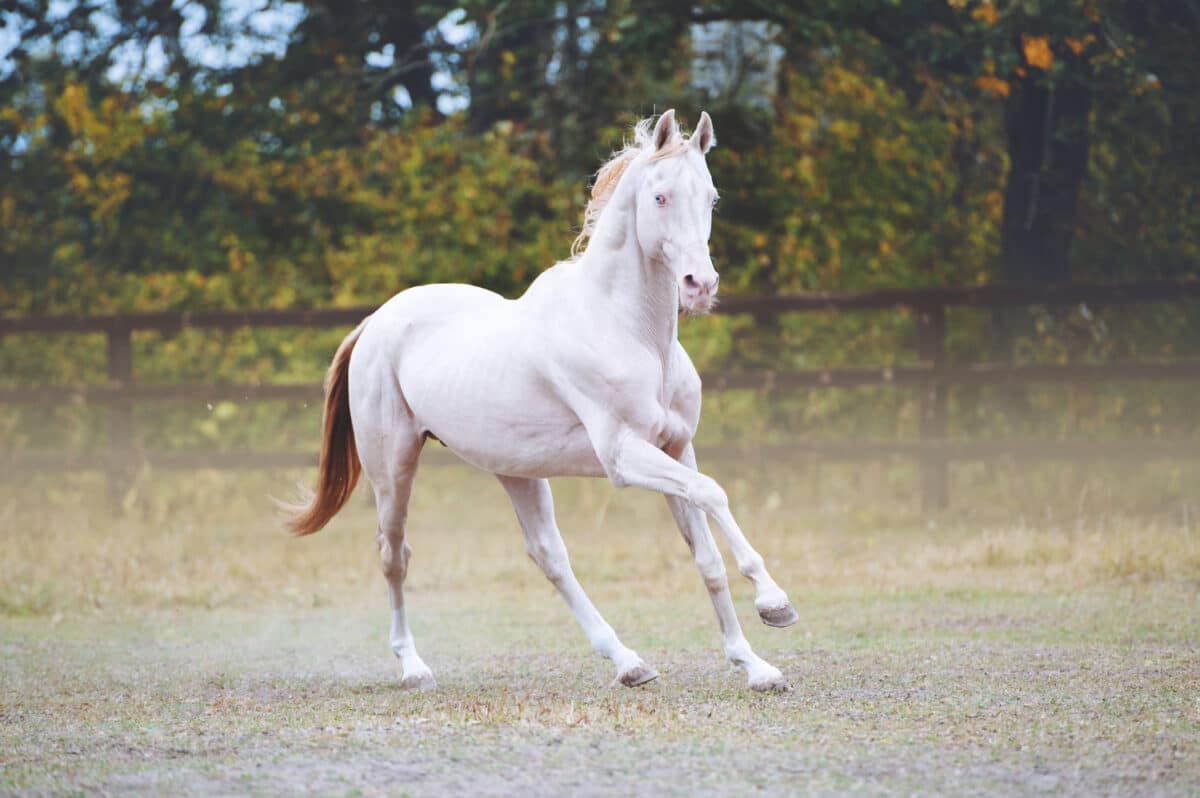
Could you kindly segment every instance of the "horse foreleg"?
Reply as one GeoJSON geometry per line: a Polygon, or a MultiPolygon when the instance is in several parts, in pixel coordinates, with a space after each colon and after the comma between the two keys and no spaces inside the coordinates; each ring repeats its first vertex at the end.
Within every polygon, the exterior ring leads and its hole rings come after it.
{"type": "Polygon", "coordinates": [[[756,593],[755,606],[764,624],[782,627],[795,623],[798,617],[787,596],[768,573],[763,558],[749,543],[731,513],[726,493],[716,481],[695,469],[695,457],[691,443],[684,448],[679,461],[629,431],[616,438],[607,456],[602,458],[611,479],[616,485],[635,485],[679,498],[695,506],[713,518],[728,541],[739,572],[753,583],[756,593]]]}
{"type": "Polygon", "coordinates": [[[666,501],[685,541],[692,553],[710,597],[717,617],[725,654],[730,661],[746,671],[750,687],[757,691],[787,691],[789,687],[781,672],[756,654],[743,634],[731,597],[724,564],[709,527],[704,512],[678,497],[667,495],[666,501]]]}
{"type": "Polygon", "coordinates": [[[617,682],[631,687],[656,679],[658,673],[645,664],[635,652],[623,645],[612,628],[604,619],[583,590],[572,570],[566,548],[555,520],[552,496],[548,481],[497,476],[511,500],[524,532],[527,553],[565,599],[593,647],[599,654],[612,661],[617,667],[617,682]]]}

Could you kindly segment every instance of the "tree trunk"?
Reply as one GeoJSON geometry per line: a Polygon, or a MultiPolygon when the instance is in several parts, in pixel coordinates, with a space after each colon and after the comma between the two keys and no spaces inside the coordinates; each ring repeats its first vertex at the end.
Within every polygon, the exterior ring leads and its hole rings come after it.
{"type": "Polygon", "coordinates": [[[437,111],[436,103],[438,95],[432,84],[434,68],[422,46],[427,32],[425,23],[421,20],[417,3],[403,3],[397,5],[387,19],[386,27],[383,33],[384,40],[393,44],[397,58],[413,58],[416,62],[400,80],[408,92],[414,106],[423,105],[437,111]]]}
{"type": "Polygon", "coordinates": [[[554,49],[553,32],[557,21],[533,2],[507,4],[502,11],[496,11],[492,23],[495,29],[482,42],[469,76],[470,103],[467,109],[468,127],[474,132],[486,131],[499,120],[523,122],[533,116],[535,100],[546,91],[546,65],[554,49]]]}
{"type": "Polygon", "coordinates": [[[1090,91],[1086,85],[1073,82],[1050,86],[1026,76],[1009,100],[1006,110],[1006,124],[1010,169],[1005,190],[1001,237],[1001,263],[1005,282],[1063,282],[1069,278],[1069,257],[1078,215],[1078,193],[1086,173],[1088,154],[1088,115],[1091,103],[1090,91]]]}
{"type": "MultiPolygon", "coordinates": [[[[1010,166],[1005,188],[1001,233],[1001,279],[1007,283],[1062,283],[1070,280],[1070,255],[1078,217],[1079,192],[1086,174],[1089,150],[1088,119],[1093,97],[1081,64],[1068,64],[1067,78],[1050,85],[1040,71],[1020,79],[1006,105],[1005,118],[1010,166]]],[[[1023,332],[1028,315],[1023,309],[995,314],[997,356],[1010,356],[1015,339],[1023,332]]]]}

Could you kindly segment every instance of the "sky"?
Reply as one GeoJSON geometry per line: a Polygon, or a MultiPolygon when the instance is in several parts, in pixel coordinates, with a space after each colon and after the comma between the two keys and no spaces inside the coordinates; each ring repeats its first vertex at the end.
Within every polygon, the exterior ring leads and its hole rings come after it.
{"type": "MultiPolygon", "coordinates": [[[[189,58],[200,65],[214,69],[240,66],[262,57],[279,57],[286,51],[288,38],[305,13],[304,4],[283,0],[224,0],[223,15],[229,29],[245,33],[217,40],[200,32],[205,22],[206,10],[187,0],[176,0],[174,5],[183,15],[184,49],[189,58]]],[[[145,47],[130,43],[118,50],[107,77],[115,83],[129,82],[139,75],[161,74],[167,62],[161,45],[156,41],[145,47]]],[[[464,109],[469,102],[464,87],[457,85],[450,71],[442,70],[434,74],[434,86],[444,93],[437,103],[444,114],[464,109]]],[[[20,40],[15,14],[2,14],[0,21],[0,78],[9,75],[16,66],[10,54],[20,40]]],[[[461,44],[476,35],[472,24],[462,22],[466,12],[455,10],[446,15],[438,24],[439,34],[450,44],[461,44]]],[[[53,47],[65,58],[78,58],[91,43],[78,36],[69,36],[57,42],[44,41],[37,47],[47,56],[53,47]]],[[[394,49],[390,45],[368,56],[370,66],[385,68],[394,62],[394,49]]],[[[116,30],[116,22],[102,9],[92,15],[92,22],[101,34],[116,30]]],[[[78,5],[78,0],[52,0],[50,7],[50,18],[62,18],[78,5]]],[[[403,87],[398,87],[393,100],[407,108],[412,103],[403,87]]]]}
{"type": "MultiPolygon", "coordinates": [[[[245,28],[249,35],[232,37],[227,45],[199,32],[205,21],[206,12],[203,8],[186,0],[177,0],[174,4],[184,17],[184,46],[188,56],[198,63],[211,68],[240,65],[265,55],[281,55],[286,48],[288,36],[303,17],[304,7],[299,3],[264,0],[227,0],[223,3],[227,23],[231,29],[245,28]]],[[[153,41],[149,47],[143,48],[131,44],[119,49],[108,77],[116,82],[122,81],[143,69],[153,73],[166,65],[161,45],[153,41]]],[[[16,14],[0,15],[4,25],[0,30],[0,74],[7,74],[16,66],[9,55],[19,40],[16,14]]],[[[46,52],[53,46],[66,58],[78,58],[91,43],[76,34],[57,41],[40,43],[46,52]]],[[[101,36],[116,31],[117,25],[113,17],[102,10],[92,13],[91,20],[101,36]]],[[[80,3],[75,0],[52,0],[48,14],[51,19],[62,18],[80,3]]]]}
{"type": "MultiPolygon", "coordinates": [[[[183,17],[183,48],[193,63],[212,69],[238,67],[259,58],[280,57],[286,52],[289,38],[305,15],[305,5],[287,0],[222,0],[224,25],[233,35],[214,37],[202,33],[207,11],[193,0],[173,0],[183,17]]],[[[750,89],[760,82],[772,83],[781,55],[764,23],[755,28],[717,24],[695,26],[697,46],[692,66],[698,85],[707,86],[714,95],[736,74],[749,76],[750,89]]],[[[167,60],[160,43],[154,40],[147,46],[130,42],[118,50],[107,76],[111,81],[133,88],[141,76],[162,76],[167,60]]],[[[78,58],[118,27],[110,11],[115,0],[105,0],[91,18],[100,35],[95,42],[74,34],[56,42],[44,41],[33,47],[38,54],[48,56],[54,48],[64,59],[78,58]]],[[[440,93],[437,106],[444,115],[463,110],[469,103],[469,93],[448,67],[435,71],[432,84],[440,93]]],[[[473,23],[465,22],[466,12],[458,8],[445,15],[437,25],[439,38],[452,45],[464,44],[478,35],[473,23]]],[[[0,78],[9,75],[16,66],[10,55],[19,40],[14,14],[0,14],[0,78]]],[[[366,57],[368,65],[385,70],[395,62],[394,48],[389,44],[366,57]]],[[[50,0],[50,18],[62,18],[79,5],[79,0],[50,0]]],[[[391,99],[402,108],[411,107],[411,100],[403,85],[396,88],[391,99]]],[[[592,41],[585,35],[580,40],[586,49],[592,41]]],[[[548,67],[552,74],[559,66],[553,59],[548,67]]],[[[588,19],[581,18],[581,28],[586,28],[588,19]]]]}

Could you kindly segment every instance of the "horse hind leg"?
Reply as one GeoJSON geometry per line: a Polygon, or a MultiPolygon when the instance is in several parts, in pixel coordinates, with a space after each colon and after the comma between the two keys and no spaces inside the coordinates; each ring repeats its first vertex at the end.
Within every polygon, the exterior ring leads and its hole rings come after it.
{"type": "Polygon", "coordinates": [[[408,620],[403,587],[407,574],[412,550],[406,538],[407,509],[415,467],[415,460],[411,468],[404,471],[391,485],[392,491],[375,490],[380,515],[377,536],[382,572],[389,588],[391,607],[390,647],[400,662],[402,673],[401,686],[406,688],[431,689],[437,687],[432,672],[419,655],[408,620]]]}
{"type": "Polygon", "coordinates": [[[364,329],[349,366],[349,403],[356,448],[363,471],[374,491],[378,516],[377,538],[381,569],[389,590],[391,607],[390,646],[401,665],[403,687],[431,688],[436,685],[431,671],[418,654],[408,620],[404,591],[412,550],[406,538],[407,516],[412,487],[424,438],[402,391],[394,367],[396,354],[395,325],[384,318],[381,324],[368,324],[364,329]]]}
{"type": "Polygon", "coordinates": [[[407,615],[404,590],[412,549],[406,538],[408,508],[423,438],[406,424],[404,414],[391,414],[387,421],[371,416],[356,424],[355,430],[364,471],[374,490],[378,515],[377,539],[381,569],[389,590],[391,608],[390,645],[402,668],[402,687],[429,689],[436,686],[432,673],[417,651],[407,615]],[[382,442],[399,443],[389,447],[382,442]]]}

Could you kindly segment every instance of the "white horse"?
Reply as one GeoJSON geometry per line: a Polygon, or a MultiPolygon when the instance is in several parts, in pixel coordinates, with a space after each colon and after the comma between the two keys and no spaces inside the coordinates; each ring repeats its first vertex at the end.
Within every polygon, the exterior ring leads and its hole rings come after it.
{"type": "Polygon", "coordinates": [[[406,538],[407,505],[424,440],[433,436],[468,463],[496,474],[511,500],[524,532],[527,552],[566,600],[595,650],[615,664],[619,683],[633,687],[658,677],[656,672],[620,641],[577,582],[556,523],[548,477],[605,476],[616,486],[634,485],[663,493],[710,593],[727,657],[747,671],[750,687],[757,691],[788,690],[781,672],[754,653],[742,632],[730,595],[724,565],[705,518],[711,515],[729,543],[739,571],[754,584],[758,614],[770,626],[788,626],[798,619],[794,609],[736,523],[723,488],[697,470],[692,441],[700,415],[701,380],[677,337],[678,312],[707,313],[716,298],[718,279],[707,248],[716,193],[704,157],[716,140],[706,112],[690,137],[682,136],[671,110],[656,120],[645,120],[635,128],[635,140],[600,169],[573,258],[545,270],[516,301],[469,285],[427,285],[400,292],[359,325],[340,345],[328,373],[321,458],[316,494],[290,510],[289,527],[298,536],[321,529],[348,499],[362,469],[374,488],[379,517],[378,544],[392,603],[391,648],[402,664],[404,687],[434,687],[433,675],[417,652],[406,616],[403,589],[411,550],[406,538]]]}

